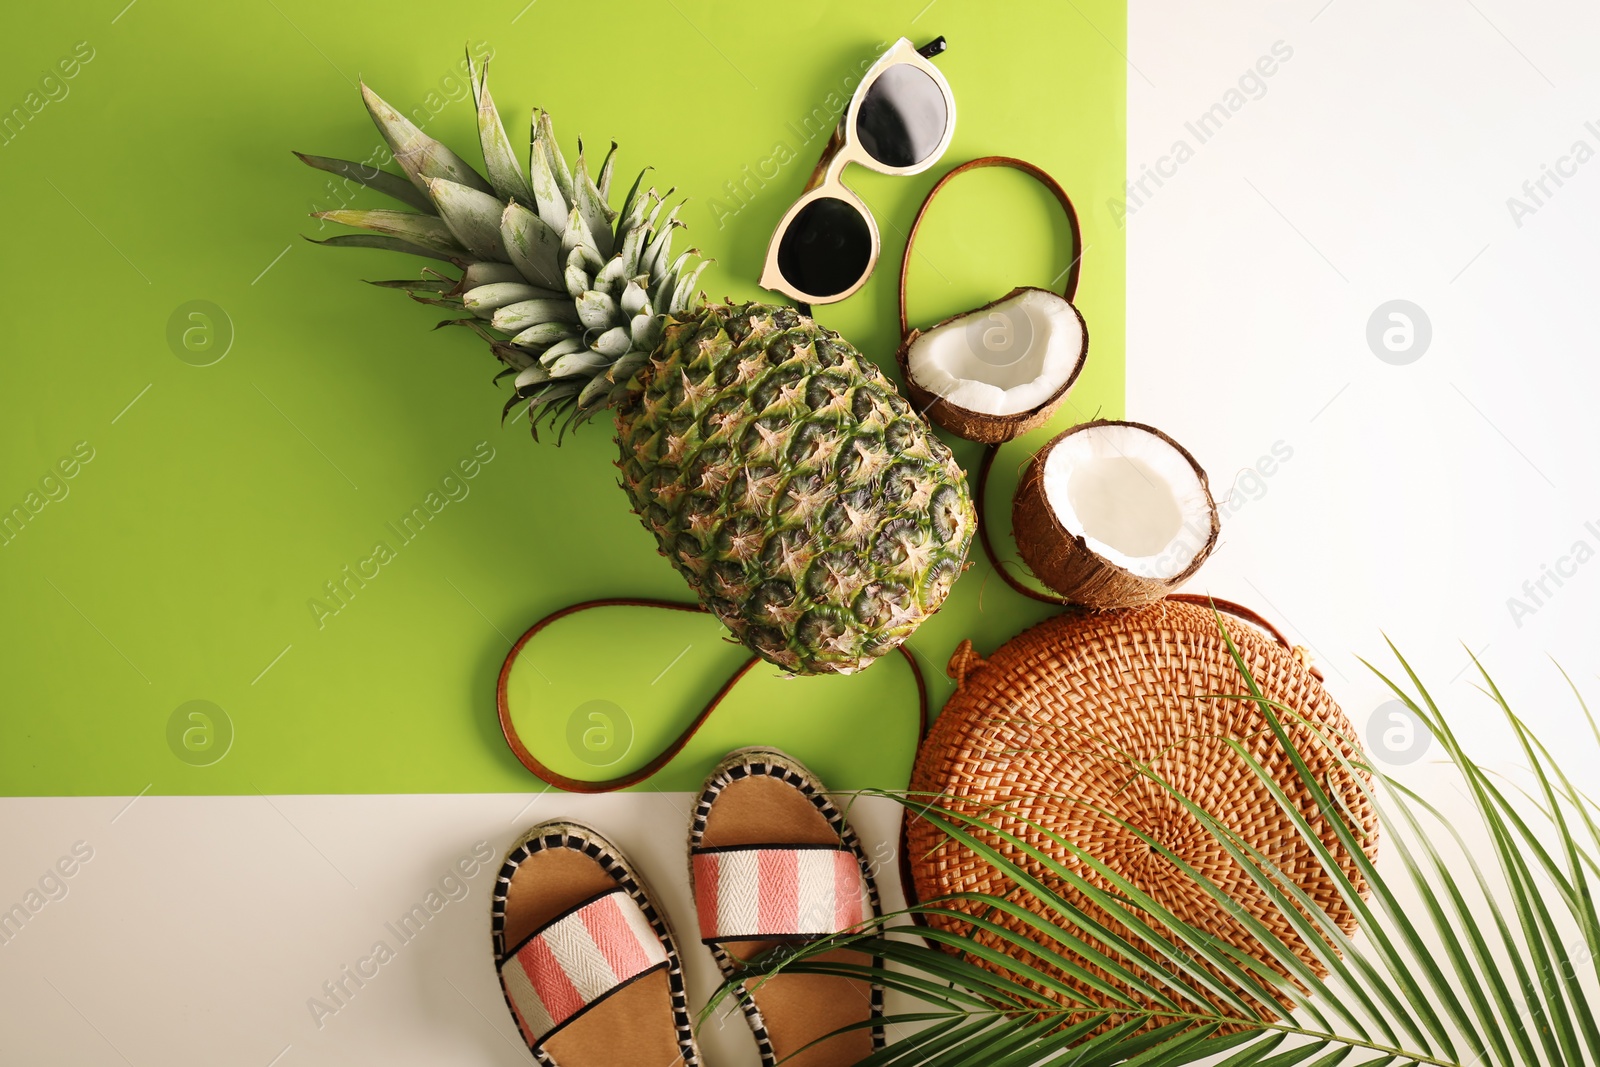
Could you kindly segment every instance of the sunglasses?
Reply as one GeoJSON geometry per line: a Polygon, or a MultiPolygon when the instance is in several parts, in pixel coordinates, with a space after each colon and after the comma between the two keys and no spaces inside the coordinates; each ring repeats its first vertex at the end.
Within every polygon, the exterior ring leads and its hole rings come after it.
{"type": "Polygon", "coordinates": [[[760,285],[807,305],[837,302],[853,294],[866,280],[880,255],[880,237],[870,209],[841,179],[845,167],[854,162],[888,175],[913,175],[930,167],[944,154],[954,134],[955,105],[950,86],[930,58],[945,50],[945,39],[940,37],[919,49],[902,37],[866,72],[800,197],[783,216],[770,241],[760,285]]]}

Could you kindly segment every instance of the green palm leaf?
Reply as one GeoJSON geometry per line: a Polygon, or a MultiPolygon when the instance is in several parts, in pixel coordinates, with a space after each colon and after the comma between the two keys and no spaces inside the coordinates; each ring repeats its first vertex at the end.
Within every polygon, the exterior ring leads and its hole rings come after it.
{"type": "MultiPolygon", "coordinates": [[[[1409,787],[1343,755],[1330,736],[1299,743],[1326,746],[1386,825],[1396,863],[1382,871],[1363,853],[1361,831],[1330,779],[1319,779],[1293,741],[1310,724],[1296,710],[1266,699],[1228,636],[1243,690],[1216,698],[1250,702],[1289,758],[1289,770],[1274,773],[1243,744],[1225,737],[1238,763],[1257,779],[1361,927],[1351,936],[1307,893],[1300,880],[1228,826],[1225,812],[1208,811],[1146,765],[1134,767],[1180,805],[1238,868],[1271,910],[1271,924],[1155,837],[1101,807],[1089,807],[1143,841],[1248,935],[1241,947],[1185,921],[1153,893],[1092,852],[1044,826],[1024,821],[1026,838],[996,825],[995,810],[938,806],[932,797],[885,793],[995,869],[1016,891],[1002,896],[972,893],[928,901],[886,918],[881,928],[825,939],[759,962],[753,985],[776,973],[830,974],[870,980],[917,1006],[895,1018],[897,1038],[862,1062],[864,1067],[1176,1066],[1204,1061],[1226,1067],[1428,1064],[1446,1067],[1600,1064],[1600,1033],[1590,1001],[1600,980],[1600,917],[1593,894],[1600,872],[1600,807],[1562,770],[1479,664],[1484,691],[1504,715],[1533,774],[1530,790],[1505,789],[1467,753],[1408,662],[1394,651],[1410,690],[1371,668],[1442,743],[1490,843],[1476,855],[1454,821],[1409,787]],[[880,962],[872,966],[818,958],[844,946],[880,962]],[[1332,827],[1338,847],[1330,847],[1318,821],[1332,827]]],[[[718,997],[749,995],[732,983],[718,997]]],[[[1600,728],[1577,696],[1599,741],[1600,728]]]]}

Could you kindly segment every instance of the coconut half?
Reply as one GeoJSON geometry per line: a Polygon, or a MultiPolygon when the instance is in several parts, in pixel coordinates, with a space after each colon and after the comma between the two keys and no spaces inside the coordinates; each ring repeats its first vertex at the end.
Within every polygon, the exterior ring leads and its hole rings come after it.
{"type": "Polygon", "coordinates": [[[985,306],[947,319],[924,331],[911,330],[897,355],[913,403],[927,414],[931,421],[967,439],[987,443],[1003,443],[1043,424],[1061,405],[1082,369],[1088,351],[1088,332],[1081,314],[1063,295],[1039,288],[1022,287],[985,306]]]}
{"type": "Polygon", "coordinates": [[[1189,452],[1162,431],[1139,423],[1101,420],[1080,425],[1056,437],[1036,454],[1019,485],[1013,504],[1013,528],[1021,555],[1038,578],[1069,601],[1099,609],[1135,606],[1160,599],[1194,574],[1216,544],[1221,526],[1206,474],[1189,452]]]}

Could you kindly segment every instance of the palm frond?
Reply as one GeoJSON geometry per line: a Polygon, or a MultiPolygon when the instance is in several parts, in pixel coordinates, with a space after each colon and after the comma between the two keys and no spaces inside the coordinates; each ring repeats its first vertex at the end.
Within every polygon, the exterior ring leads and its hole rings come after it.
{"type": "MultiPolygon", "coordinates": [[[[1343,752],[1361,749],[1316,732],[1299,712],[1265,697],[1218,617],[1244,685],[1215,699],[1250,702],[1289,758],[1289,770],[1275,773],[1237,739],[1221,738],[1265,791],[1360,927],[1353,935],[1304,889],[1305,870],[1286,870],[1231,826],[1228,813],[1206,810],[1147,763],[1134,766],[1198,824],[1272,911],[1264,916],[1152,834],[1107,809],[1090,808],[1148,845],[1246,934],[1241,946],[1183,919],[1166,900],[1078,842],[1010,812],[1012,831],[999,826],[998,810],[914,794],[880,792],[994,868],[1014,892],[960,894],[919,903],[870,930],[837,935],[758,962],[756,975],[726,986],[718,996],[745,996],[769,976],[784,973],[830,974],[873,981],[917,1006],[895,1017],[898,1038],[863,1061],[863,1067],[962,1067],[1028,1065],[1173,1067],[1205,1060],[1227,1067],[1421,1064],[1454,1067],[1600,1064],[1600,1035],[1592,1005],[1600,975],[1600,917],[1593,895],[1600,871],[1600,806],[1575,784],[1511,706],[1480,663],[1483,689],[1506,719],[1532,772],[1531,789],[1506,787],[1469,755],[1407,660],[1390,645],[1408,687],[1367,664],[1441,743],[1471,803],[1489,847],[1468,843],[1461,824],[1409,787],[1343,752]],[[1331,777],[1315,774],[1294,741],[1326,747],[1387,828],[1395,863],[1382,871],[1363,851],[1362,831],[1331,777]],[[879,961],[871,966],[820,958],[842,947],[879,961]]],[[[1596,722],[1572,685],[1591,727],[1596,722]]]]}

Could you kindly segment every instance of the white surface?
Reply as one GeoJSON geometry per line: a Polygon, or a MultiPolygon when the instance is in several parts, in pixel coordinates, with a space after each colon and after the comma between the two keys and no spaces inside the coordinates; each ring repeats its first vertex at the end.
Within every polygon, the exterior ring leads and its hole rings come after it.
{"type": "MultiPolygon", "coordinates": [[[[1304,3],[1136,4],[1130,20],[1129,174],[1147,164],[1169,173],[1129,215],[1129,417],[1161,426],[1197,454],[1224,509],[1223,542],[1191,587],[1257,605],[1315,651],[1351,718],[1363,729],[1386,695],[1355,657],[1383,659],[1386,630],[1431,682],[1471,747],[1506,769],[1514,764],[1496,716],[1472,685],[1464,641],[1580,780],[1594,781],[1600,759],[1548,654],[1597,696],[1599,559],[1574,551],[1578,541],[1600,550],[1594,407],[1600,392],[1592,319],[1600,166],[1574,166],[1573,142],[1599,147],[1600,69],[1593,56],[1600,10],[1582,5],[1312,0],[1304,3]],[[1394,298],[1414,301],[1432,318],[1432,346],[1409,366],[1380,362],[1364,336],[1374,308],[1394,298]],[[1242,104],[1203,144],[1186,128],[1282,42],[1270,76],[1247,84],[1242,104]],[[1547,164],[1575,172],[1516,223],[1506,202],[1547,164]],[[1534,605],[1523,589],[1548,567],[1572,572],[1534,605]],[[1515,595],[1535,609],[1514,619],[1507,600],[1515,595]]],[[[692,930],[682,852],[685,796],[653,794],[591,798],[502,796],[155,798],[0,801],[0,908],[20,900],[78,840],[95,854],[0,952],[0,1062],[99,1065],[525,1064],[487,962],[487,870],[318,1030],[307,1004],[480,839],[499,849],[527,822],[558,813],[592,821],[640,862],[682,929],[692,930]]],[[[707,1031],[709,1064],[754,1064],[748,1032],[736,1018],[707,1031]]],[[[694,991],[702,998],[714,981],[708,957],[684,945],[694,991]]],[[[890,831],[881,808],[865,836],[887,859],[890,831]]]]}
{"type": "Polygon", "coordinates": [[[1130,19],[1129,172],[1134,178],[1186,141],[1194,151],[1128,216],[1128,417],[1157,425],[1188,446],[1207,470],[1223,513],[1221,545],[1188,588],[1255,605],[1316,654],[1350,717],[1361,729],[1389,694],[1356,657],[1391,666],[1384,632],[1404,651],[1480,756],[1511,755],[1504,726],[1477,690],[1466,647],[1479,655],[1517,709],[1583,779],[1600,773],[1595,742],[1550,657],[1564,665],[1599,708],[1600,629],[1592,603],[1600,592],[1600,557],[1577,564],[1576,542],[1600,551],[1600,439],[1593,410],[1600,397],[1600,363],[1593,354],[1600,164],[1581,170],[1518,227],[1506,202],[1581,139],[1599,150],[1600,72],[1590,47],[1600,27],[1594,5],[1451,0],[1394,5],[1365,0],[1301,3],[1134,6],[1130,19]],[[1432,321],[1432,345],[1409,366],[1381,362],[1365,340],[1369,315],[1393,298],[1420,304],[1432,321]],[[1293,52],[1203,145],[1187,128],[1279,43],[1293,52]],[[1572,571],[1534,605],[1523,589],[1548,567],[1572,571]],[[1513,618],[1512,596],[1535,609],[1513,618]]]}
{"type": "MultiPolygon", "coordinates": [[[[714,961],[698,942],[686,857],[690,794],[579,795],[529,794],[179,798],[0,799],[5,848],[0,860],[0,908],[10,909],[79,841],[93,852],[38,913],[0,948],[0,1064],[329,1067],[461,1064],[525,1067],[531,1063],[502,1000],[490,957],[489,900],[500,857],[522,829],[545,818],[575,818],[601,829],[636,865],[675,929],[694,1008],[704,1004],[720,982],[714,961]],[[374,954],[380,940],[394,953],[374,976],[334,1002],[323,987],[374,954]],[[395,933],[402,917],[437,889],[436,914],[404,943],[395,933]],[[447,878],[481,841],[496,857],[470,878],[447,878]]],[[[850,810],[877,866],[886,909],[900,908],[893,852],[881,843],[896,839],[900,807],[882,799],[865,799],[850,810]]],[[[738,1011],[707,1023],[700,1036],[708,1065],[755,1064],[757,1049],[738,1011]]]]}

